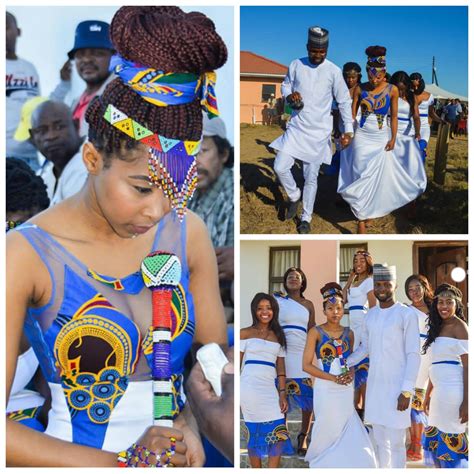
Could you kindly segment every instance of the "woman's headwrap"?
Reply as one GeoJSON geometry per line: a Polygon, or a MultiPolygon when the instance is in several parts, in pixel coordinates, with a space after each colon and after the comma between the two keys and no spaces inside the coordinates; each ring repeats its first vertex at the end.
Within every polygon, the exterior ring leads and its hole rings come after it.
{"type": "Polygon", "coordinates": [[[335,304],[337,302],[337,298],[342,299],[342,294],[340,290],[336,288],[332,287],[334,288],[330,288],[324,292],[322,296],[323,298],[323,302],[327,302],[328,300],[331,304],[335,304]]]}
{"type": "MultiPolygon", "coordinates": [[[[202,139],[198,141],[180,140],[162,136],[148,129],[145,124],[138,123],[110,103],[104,113],[104,119],[113,126],[129,136],[149,147],[150,156],[149,161],[149,173],[151,183],[161,188],[170,200],[173,208],[181,220],[184,216],[188,200],[192,197],[197,183],[196,156],[199,151],[202,139]]],[[[205,73],[201,76],[191,73],[177,73],[160,71],[126,60],[116,54],[111,61],[110,68],[122,81],[146,101],[158,107],[165,107],[190,103],[198,99],[210,118],[219,115],[215,93],[215,86],[216,76],[215,72],[205,73]]]]}
{"type": "Polygon", "coordinates": [[[380,72],[386,72],[386,56],[382,55],[380,56],[368,56],[367,65],[367,69],[369,74],[373,76],[380,72]]]}

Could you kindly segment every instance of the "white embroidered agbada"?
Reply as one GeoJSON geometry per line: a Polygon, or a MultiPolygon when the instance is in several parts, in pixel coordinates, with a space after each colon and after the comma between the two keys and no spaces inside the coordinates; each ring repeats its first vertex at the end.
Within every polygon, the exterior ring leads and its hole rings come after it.
{"type": "Polygon", "coordinates": [[[344,132],[353,132],[353,126],[351,106],[352,102],[348,88],[344,81],[341,69],[326,58],[320,65],[313,65],[306,56],[291,62],[288,72],[281,87],[282,96],[286,97],[296,91],[301,94],[304,105],[302,110],[294,111],[285,133],[270,144],[273,149],[289,154],[294,158],[309,163],[319,162],[329,164],[332,158],[331,137],[333,126],[331,111],[333,100],[337,102],[344,125],[344,132]]]}
{"type": "Polygon", "coordinates": [[[398,397],[402,391],[409,391],[413,393],[420,364],[418,322],[410,308],[397,302],[389,308],[372,307],[367,313],[361,343],[358,349],[348,357],[347,362],[350,367],[355,365],[368,355],[370,359],[370,365],[368,375],[365,410],[365,422],[398,429],[410,427],[410,409],[403,411],[397,411],[398,397]]]}

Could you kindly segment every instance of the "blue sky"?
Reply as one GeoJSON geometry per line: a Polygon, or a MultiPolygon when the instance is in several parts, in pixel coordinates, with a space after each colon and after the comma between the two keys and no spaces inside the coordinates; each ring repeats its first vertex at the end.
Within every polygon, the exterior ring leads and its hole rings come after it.
{"type": "Polygon", "coordinates": [[[468,92],[468,7],[393,7],[283,7],[241,7],[241,50],[251,51],[286,65],[296,58],[306,56],[307,30],[309,26],[318,25],[330,30],[330,40],[328,58],[341,67],[345,62],[352,61],[359,63],[364,71],[366,59],[364,52],[367,46],[378,44],[387,47],[387,70],[392,73],[398,70],[404,70],[409,73],[420,72],[427,83],[431,83],[432,56],[436,56],[436,64],[439,87],[466,97],[468,92]]]}

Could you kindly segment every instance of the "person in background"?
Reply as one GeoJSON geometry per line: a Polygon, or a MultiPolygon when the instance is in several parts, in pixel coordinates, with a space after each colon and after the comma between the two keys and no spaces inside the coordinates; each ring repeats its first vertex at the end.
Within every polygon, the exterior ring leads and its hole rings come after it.
{"type": "Polygon", "coordinates": [[[74,46],[68,53],[68,59],[61,69],[60,74],[61,81],[50,96],[53,101],[65,101],[66,96],[71,90],[71,81],[72,65],[71,61],[75,62],[76,69],[79,75],[86,83],[86,88],[78,98],[73,99],[71,106],[73,117],[78,123],[80,136],[86,136],[88,127],[85,121],[85,112],[92,99],[97,96],[101,95],[108,83],[112,81],[114,76],[109,70],[110,59],[115,52],[109,37],[109,24],[103,21],[91,20],[79,23],[76,29],[74,46]]]}
{"type": "MultiPolygon", "coordinates": [[[[37,371],[39,364],[34,352],[23,332],[20,343],[20,354],[17,359],[17,365],[14,380],[6,409],[8,419],[15,421],[38,431],[44,431],[46,422],[45,418],[46,414],[42,407],[48,395],[48,390],[44,390],[45,384],[40,382],[37,371]]],[[[6,233],[45,209],[49,206],[49,201],[44,183],[24,161],[14,158],[6,158],[6,233]]]]}
{"type": "Polygon", "coordinates": [[[203,140],[200,151],[197,156],[197,168],[198,180],[196,192],[189,203],[189,209],[193,211],[204,220],[217,256],[221,294],[227,313],[232,313],[231,293],[234,276],[234,210],[233,177],[234,151],[226,136],[226,127],[222,119],[216,117],[211,119],[204,115],[203,126],[203,140]]]}
{"type": "Polygon", "coordinates": [[[454,99],[451,99],[444,109],[446,117],[445,116],[446,121],[450,123],[451,127],[450,128],[450,139],[454,139],[454,133],[457,121],[458,109],[457,104],[456,104],[454,99]]]}
{"type": "Polygon", "coordinates": [[[31,120],[30,138],[35,147],[47,159],[39,172],[48,189],[48,194],[52,206],[73,195],[81,189],[87,178],[87,171],[82,158],[82,139],[79,135],[68,106],[60,102],[46,101],[38,106],[32,115],[31,120]]]}
{"type": "Polygon", "coordinates": [[[6,77],[6,157],[13,157],[24,160],[35,172],[39,167],[39,164],[36,151],[33,145],[27,141],[18,141],[14,138],[14,134],[20,121],[22,107],[25,102],[32,98],[40,95],[40,85],[38,72],[33,64],[17,56],[16,51],[17,38],[21,35],[21,30],[18,28],[17,21],[14,15],[7,11],[6,14],[6,63],[5,67],[6,77]]]}

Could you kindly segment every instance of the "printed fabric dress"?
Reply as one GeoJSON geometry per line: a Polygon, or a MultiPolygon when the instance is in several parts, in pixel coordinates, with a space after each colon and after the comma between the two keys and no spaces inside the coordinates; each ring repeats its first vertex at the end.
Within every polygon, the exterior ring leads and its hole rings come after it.
{"type": "Polygon", "coordinates": [[[401,160],[397,159],[393,151],[385,151],[385,147],[391,136],[391,132],[387,124],[387,115],[390,109],[390,97],[391,85],[387,85],[385,89],[375,96],[364,90],[361,95],[361,119],[352,143],[350,157],[344,161],[344,166],[341,159],[341,171],[339,178],[338,191],[350,206],[353,213],[360,220],[382,217],[387,215],[414,200],[424,191],[426,184],[421,183],[416,175],[412,176],[410,171],[401,160]]]}
{"type": "Polygon", "coordinates": [[[287,394],[290,410],[294,410],[297,406],[306,411],[312,411],[313,407],[313,399],[312,378],[302,369],[303,361],[303,353],[306,342],[308,321],[309,321],[309,310],[301,304],[291,298],[276,294],[275,296],[279,305],[279,321],[284,331],[287,345],[286,350],[285,362],[286,376],[286,386],[287,394]]]}
{"type": "Polygon", "coordinates": [[[423,312],[412,306],[408,306],[413,310],[414,314],[418,319],[420,335],[420,352],[421,360],[418,374],[415,385],[415,391],[411,405],[411,419],[413,423],[421,423],[426,426],[427,418],[423,410],[424,398],[429,378],[429,369],[431,365],[431,351],[432,347],[430,346],[426,354],[422,353],[423,345],[427,337],[428,326],[426,321],[428,316],[423,312]]]}
{"type": "MultiPolygon", "coordinates": [[[[353,384],[347,385],[340,385],[326,379],[314,378],[314,410],[315,416],[310,443],[305,458],[311,468],[376,468],[376,460],[374,450],[368,434],[354,407],[353,401],[354,393],[353,384]]],[[[338,357],[335,342],[342,345],[343,358],[347,358],[350,353],[349,328],[345,328],[340,338],[336,339],[328,335],[320,326],[313,328],[320,333],[320,341],[317,345],[316,352],[318,368],[334,375],[342,374],[341,363],[338,357]]]]}
{"type": "MultiPolygon", "coordinates": [[[[361,282],[358,286],[351,286],[347,293],[347,303],[349,311],[349,325],[354,334],[354,351],[360,345],[365,322],[366,314],[368,310],[368,293],[373,290],[374,286],[372,277],[368,277],[361,282]]],[[[355,377],[354,384],[356,389],[367,382],[369,366],[369,358],[365,358],[355,366],[355,377]]]]}
{"type": "Polygon", "coordinates": [[[443,468],[468,468],[468,439],[466,433],[467,423],[460,423],[459,414],[459,409],[463,399],[463,368],[460,356],[468,353],[468,341],[438,336],[432,344],[432,364],[429,370],[429,374],[433,387],[428,418],[428,425],[425,429],[423,442],[425,465],[443,468]]]}
{"type": "MultiPolygon", "coordinates": [[[[35,225],[25,224],[16,229],[32,246],[48,269],[53,284],[51,300],[42,307],[28,309],[25,324],[25,331],[36,354],[42,371],[51,391],[52,404],[45,433],[58,439],[113,452],[124,450],[134,443],[153,422],[153,395],[151,375],[152,358],[151,293],[145,286],[140,271],[120,279],[100,275],[85,265],[67,250],[50,234],[35,225]]],[[[172,323],[171,361],[173,386],[172,410],[174,418],[181,412],[185,402],[183,387],[184,359],[191,346],[195,328],[193,302],[189,289],[189,271],[186,258],[186,219],[181,223],[174,213],[169,213],[158,225],[152,249],[172,252],[180,258],[183,270],[181,282],[172,295],[172,323]]]]}
{"type": "Polygon", "coordinates": [[[267,456],[278,456],[286,454],[294,454],[284,417],[280,410],[278,390],[275,385],[277,357],[285,357],[285,352],[279,343],[256,338],[240,340],[240,352],[244,352],[243,365],[240,381],[241,386],[240,399],[241,408],[246,427],[245,438],[247,444],[249,456],[260,457],[267,456]]]}

